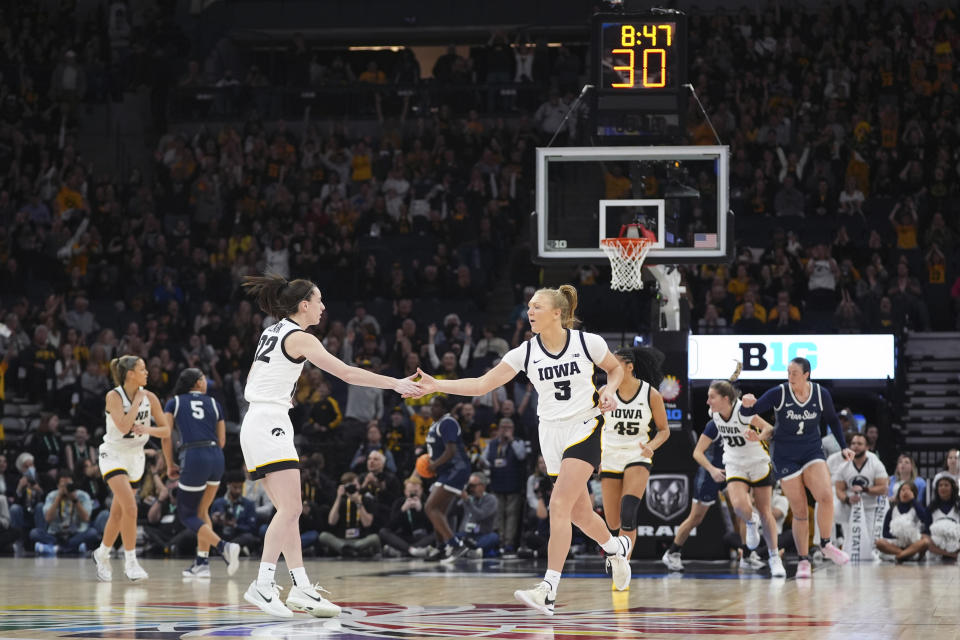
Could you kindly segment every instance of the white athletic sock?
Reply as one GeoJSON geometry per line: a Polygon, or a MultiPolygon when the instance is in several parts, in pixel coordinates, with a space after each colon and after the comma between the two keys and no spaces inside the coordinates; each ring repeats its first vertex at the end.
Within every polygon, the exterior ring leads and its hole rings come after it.
{"type": "Polygon", "coordinates": [[[209,551],[197,551],[196,555],[199,557],[204,558],[208,558],[209,556],[209,551]]]}
{"type": "Polygon", "coordinates": [[[779,556],[779,550],[777,549],[770,549],[769,552],[768,557],[771,558],[775,556],[779,556]]]}
{"type": "Polygon", "coordinates": [[[124,553],[125,561],[128,565],[137,563],[136,553],[135,549],[133,550],[126,550],[125,548],[124,553]]]}
{"type": "Polygon", "coordinates": [[[257,580],[257,586],[267,588],[275,581],[276,564],[261,562],[259,566],[259,570],[257,580]]]}
{"type": "Polygon", "coordinates": [[[305,588],[311,586],[306,573],[305,568],[301,566],[290,570],[290,574],[294,585],[298,587],[305,588]]]}
{"type": "Polygon", "coordinates": [[[111,548],[102,543],[101,543],[98,549],[98,551],[101,555],[104,554],[109,554],[111,550],[111,548]]]}
{"type": "Polygon", "coordinates": [[[559,583],[561,575],[559,571],[550,570],[548,569],[545,573],[543,580],[545,582],[550,586],[552,593],[556,593],[559,583]]]}
{"type": "Polygon", "coordinates": [[[606,553],[610,554],[614,554],[623,551],[623,547],[617,537],[611,536],[607,542],[600,545],[606,553]]]}

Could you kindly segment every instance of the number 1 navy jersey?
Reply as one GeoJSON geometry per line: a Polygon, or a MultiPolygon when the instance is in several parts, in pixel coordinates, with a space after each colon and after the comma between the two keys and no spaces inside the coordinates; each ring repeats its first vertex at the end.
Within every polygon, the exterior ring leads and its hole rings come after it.
{"type": "Polygon", "coordinates": [[[593,416],[598,415],[599,394],[594,381],[595,365],[600,363],[609,351],[606,341],[598,335],[566,328],[566,343],[557,355],[547,351],[538,335],[508,352],[502,360],[518,372],[524,371],[538,393],[537,413],[540,420],[561,421],[581,416],[592,411],[593,416]]]}
{"type": "Polygon", "coordinates": [[[656,431],[649,402],[650,386],[648,382],[642,381],[636,394],[631,399],[624,399],[617,390],[618,407],[611,412],[604,414],[606,418],[603,433],[603,446],[635,446],[647,444],[654,436],[656,431]]]}
{"type": "Polygon", "coordinates": [[[722,440],[724,465],[748,465],[755,462],[765,462],[769,460],[769,455],[764,444],[758,441],[751,441],[746,439],[746,432],[753,429],[749,423],[749,419],[741,415],[741,403],[738,399],[733,406],[730,418],[725,420],[719,412],[711,412],[712,419],[702,433],[715,441],[722,440]]]}
{"type": "Polygon", "coordinates": [[[788,383],[784,383],[768,390],[759,398],[754,406],[742,410],[744,417],[773,410],[775,414],[775,429],[772,441],[776,447],[785,445],[792,450],[810,449],[822,451],[820,424],[822,420],[826,420],[842,448],[846,445],[830,392],[817,383],[811,382],[810,395],[804,404],[798,401],[788,383]]]}
{"type": "Polygon", "coordinates": [[[452,459],[436,470],[439,475],[451,469],[463,467],[470,468],[469,458],[466,452],[461,435],[461,429],[459,423],[450,414],[446,414],[431,425],[426,436],[426,444],[431,460],[438,460],[445,451],[447,443],[456,443],[456,452],[452,459]]]}
{"type": "Polygon", "coordinates": [[[289,356],[285,348],[285,340],[292,334],[302,330],[300,326],[291,320],[286,318],[264,330],[260,338],[253,363],[250,369],[245,387],[244,396],[247,402],[268,403],[279,404],[288,408],[292,406],[292,399],[306,359],[302,357],[295,359],[289,356]]]}
{"type": "Polygon", "coordinates": [[[195,391],[176,396],[167,402],[164,411],[173,414],[176,425],[180,430],[182,442],[187,443],[201,441],[217,441],[216,425],[222,418],[222,410],[217,401],[208,395],[195,391]]]}

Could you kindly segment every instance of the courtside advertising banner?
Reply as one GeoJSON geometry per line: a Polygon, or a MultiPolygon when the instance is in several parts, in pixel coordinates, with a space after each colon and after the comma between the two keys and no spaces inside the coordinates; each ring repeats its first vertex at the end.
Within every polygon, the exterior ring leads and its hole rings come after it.
{"type": "Polygon", "coordinates": [[[786,378],[788,364],[793,358],[800,357],[808,359],[811,366],[811,378],[822,380],[879,380],[892,379],[895,374],[895,347],[894,336],[889,334],[863,335],[814,335],[690,335],[688,339],[688,375],[691,380],[727,379],[735,368],[737,360],[743,364],[740,380],[782,380],[786,378]]]}

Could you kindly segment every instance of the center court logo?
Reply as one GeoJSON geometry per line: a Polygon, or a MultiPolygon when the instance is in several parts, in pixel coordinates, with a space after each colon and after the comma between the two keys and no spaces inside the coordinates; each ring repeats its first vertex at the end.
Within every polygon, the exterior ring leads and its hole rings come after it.
{"type": "Polygon", "coordinates": [[[271,430],[272,435],[278,437],[285,435],[285,431],[281,428],[280,427],[276,427],[271,430]]]}
{"type": "Polygon", "coordinates": [[[665,375],[659,386],[658,390],[662,396],[664,401],[671,402],[677,399],[681,392],[682,386],[676,377],[671,375],[665,375]]]}
{"type": "Polygon", "coordinates": [[[689,480],[686,475],[678,474],[653,475],[649,479],[645,499],[647,508],[651,513],[667,521],[674,519],[686,511],[690,501],[689,480]]]}

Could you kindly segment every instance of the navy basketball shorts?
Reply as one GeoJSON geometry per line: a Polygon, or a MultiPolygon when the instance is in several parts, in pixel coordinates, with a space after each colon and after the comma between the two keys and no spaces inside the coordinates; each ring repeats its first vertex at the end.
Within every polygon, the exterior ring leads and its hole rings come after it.
{"type": "Polygon", "coordinates": [[[435,484],[445,490],[458,495],[466,488],[472,471],[468,465],[454,465],[450,468],[447,468],[439,472],[435,484]]]}
{"type": "Polygon", "coordinates": [[[800,475],[805,469],[813,464],[827,460],[818,441],[817,447],[805,447],[795,451],[791,450],[788,446],[775,446],[772,452],[771,460],[777,480],[787,480],[800,475]]]}
{"type": "Polygon", "coordinates": [[[694,486],[693,499],[699,503],[708,506],[716,502],[719,492],[726,488],[726,483],[717,483],[705,469],[701,467],[697,472],[694,481],[694,486]]]}
{"type": "Polygon", "coordinates": [[[224,470],[224,458],[222,450],[217,446],[208,446],[188,449],[182,452],[180,464],[180,476],[178,485],[181,490],[188,491],[203,491],[208,486],[219,486],[224,470]]]}

